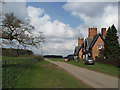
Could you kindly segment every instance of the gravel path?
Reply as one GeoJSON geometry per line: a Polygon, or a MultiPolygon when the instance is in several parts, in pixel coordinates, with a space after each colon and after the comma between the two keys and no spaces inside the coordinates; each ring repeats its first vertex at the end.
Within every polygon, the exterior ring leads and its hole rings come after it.
{"type": "Polygon", "coordinates": [[[89,85],[94,88],[118,88],[118,78],[113,77],[105,74],[93,71],[83,68],[81,68],[77,66],[63,62],[57,61],[51,61],[47,59],[46,60],[52,63],[57,65],[73,75],[74,76],[81,80],[85,83],[89,85]]]}

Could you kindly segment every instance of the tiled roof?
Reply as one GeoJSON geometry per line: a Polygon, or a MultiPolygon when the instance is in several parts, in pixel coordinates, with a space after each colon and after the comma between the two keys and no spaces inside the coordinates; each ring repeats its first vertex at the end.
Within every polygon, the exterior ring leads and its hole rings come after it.
{"type": "Polygon", "coordinates": [[[89,48],[93,40],[92,38],[86,38],[86,45],[87,43],[86,49],[89,50],[89,48]]]}
{"type": "Polygon", "coordinates": [[[79,52],[82,47],[82,45],[80,46],[76,46],[75,49],[74,54],[75,56],[78,52],[79,54],[79,52]]]}

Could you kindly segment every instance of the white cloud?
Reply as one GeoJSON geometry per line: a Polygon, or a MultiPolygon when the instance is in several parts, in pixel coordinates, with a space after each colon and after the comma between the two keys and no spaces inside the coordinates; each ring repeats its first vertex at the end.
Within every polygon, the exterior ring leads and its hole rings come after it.
{"type": "Polygon", "coordinates": [[[20,19],[24,21],[26,21],[26,18],[29,18],[28,15],[26,7],[26,3],[24,2],[5,2],[7,3],[3,4],[2,12],[3,14],[10,13],[14,13],[15,16],[20,19]]]}
{"type": "MultiPolygon", "coordinates": [[[[26,7],[26,3],[24,2],[8,2],[4,4],[3,8],[4,14],[7,13],[14,13],[14,15],[18,18],[24,20],[25,22],[27,18],[30,19],[30,24],[32,24],[36,29],[35,34],[36,36],[38,32],[41,31],[45,34],[46,38],[46,42],[47,43],[43,44],[43,47],[44,51],[43,49],[44,54],[53,54],[66,55],[70,53],[73,53],[75,45],[76,45],[77,41],[77,39],[76,39],[79,35],[79,34],[78,30],[74,30],[73,28],[66,24],[64,24],[64,23],[57,20],[52,21],[51,17],[47,14],[45,13],[44,9],[40,8],[38,8],[30,6],[26,7]]],[[[39,49],[31,48],[35,51],[33,52],[40,54],[41,50],[41,46],[40,45],[39,49]]]]}
{"type": "Polygon", "coordinates": [[[38,51],[39,54],[42,50],[43,48],[43,53],[45,54],[49,54],[53,55],[51,54],[60,55],[64,55],[64,56],[69,54],[73,54],[74,53],[74,49],[76,45],[75,44],[77,43],[75,39],[73,40],[71,40],[67,39],[69,40],[65,39],[61,40],[63,39],[59,40],[63,42],[56,42],[60,39],[56,39],[55,42],[51,42],[53,38],[51,39],[50,40],[50,41],[44,44],[45,45],[41,48],[40,46],[38,50],[35,51],[38,51]]]}
{"type": "Polygon", "coordinates": [[[45,23],[47,24],[43,24],[45,25],[39,27],[40,30],[43,30],[44,34],[48,37],[50,37],[57,38],[55,37],[64,38],[74,38],[75,34],[73,28],[70,27],[70,26],[63,23],[59,21],[55,20],[56,21],[51,22],[53,21],[49,21],[45,23]]]}
{"type": "Polygon", "coordinates": [[[70,2],[66,4],[63,6],[64,9],[70,11],[71,12],[72,11],[71,15],[72,14],[73,15],[77,15],[78,14],[79,16],[79,13],[86,15],[88,15],[92,17],[95,17],[97,15],[101,15],[102,13],[100,12],[103,12],[103,8],[108,4],[106,3],[101,3],[93,2],[95,3],[87,2],[83,3],[79,2],[81,3],[75,2],[70,2]],[[99,12],[95,10],[97,9],[95,8],[99,8],[99,12]]]}
{"type": "MultiPolygon", "coordinates": [[[[43,47],[43,53],[46,54],[52,54],[65,55],[73,53],[74,49],[74,48],[77,44],[77,37],[81,36],[83,37],[82,33],[83,35],[84,33],[84,37],[87,37],[88,29],[88,28],[93,26],[97,26],[100,31],[101,26],[102,27],[107,27],[113,25],[111,24],[115,24],[116,27],[118,27],[118,9],[116,4],[108,3],[85,3],[81,2],[73,3],[67,3],[62,7],[66,10],[70,12],[72,16],[78,17],[83,20],[83,24],[82,24],[75,28],[73,28],[69,25],[65,24],[64,23],[57,20],[52,20],[52,18],[47,14],[45,12],[43,8],[37,8],[32,6],[28,6],[26,9],[26,5],[24,2],[14,3],[12,2],[11,4],[10,2],[5,4],[3,9],[4,11],[4,13],[12,12],[19,18],[23,20],[25,20],[25,18],[30,18],[30,24],[32,24],[36,29],[35,33],[37,34],[40,30],[41,31],[45,34],[46,38],[46,43],[42,45],[43,47]]],[[[33,48],[34,52],[40,54],[40,53],[42,50],[40,46],[38,49],[33,48]]]]}
{"type": "Polygon", "coordinates": [[[52,37],[57,38],[55,37],[64,38],[73,38],[75,35],[73,28],[70,27],[70,26],[63,23],[57,20],[52,21],[51,17],[43,11],[45,10],[43,9],[30,6],[28,6],[27,11],[28,9],[28,13],[31,21],[31,24],[37,28],[37,31],[41,31],[48,37],[52,37]],[[31,12],[32,11],[34,12],[31,12]]]}
{"type": "Polygon", "coordinates": [[[28,14],[30,18],[30,22],[31,20],[30,24],[31,24],[37,28],[38,30],[39,27],[44,25],[47,21],[51,20],[50,16],[46,14],[45,15],[44,9],[34,7],[30,6],[27,7],[28,14]],[[31,13],[31,11],[32,11],[32,12],[31,13]]]}
{"type": "Polygon", "coordinates": [[[44,14],[44,9],[39,8],[35,8],[31,6],[28,6],[27,8],[29,14],[30,12],[29,16],[32,17],[38,17],[44,14]]]}
{"type": "MultiPolygon", "coordinates": [[[[49,15],[45,13],[44,9],[40,8],[37,8],[32,6],[28,6],[27,8],[29,17],[30,17],[30,23],[37,28],[35,33],[39,32],[40,31],[44,33],[46,37],[46,42],[43,46],[44,52],[43,50],[44,54],[51,54],[66,55],[72,53],[73,53],[74,49],[74,48],[76,45],[77,41],[77,37],[80,35],[79,30],[75,29],[74,29],[68,25],[63,23],[64,22],[61,22],[57,20],[55,20],[53,21],[49,15]]],[[[34,49],[34,50],[36,53],[40,53],[41,49],[41,48],[40,46],[38,50],[34,49]]]]}
{"type": "Polygon", "coordinates": [[[80,3],[82,2],[78,3],[79,2],[75,3],[66,3],[63,7],[63,8],[71,13],[71,15],[73,15],[77,17],[78,17],[83,20],[83,24],[82,24],[76,28],[81,30],[80,31],[84,34],[84,37],[87,37],[88,33],[88,28],[94,26],[98,28],[98,33],[100,32],[100,28],[105,27],[107,28],[113,24],[115,24],[116,27],[118,27],[118,10],[117,3],[109,3],[103,2],[105,3],[95,2],[88,2],[80,3]]]}

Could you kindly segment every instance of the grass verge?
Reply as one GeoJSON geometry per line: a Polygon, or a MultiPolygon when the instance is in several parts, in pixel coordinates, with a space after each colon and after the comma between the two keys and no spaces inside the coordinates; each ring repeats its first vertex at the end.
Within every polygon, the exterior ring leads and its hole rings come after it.
{"type": "Polygon", "coordinates": [[[48,58],[49,60],[56,61],[63,61],[65,59],[61,58],[48,58]]]}
{"type": "Polygon", "coordinates": [[[81,81],[71,75],[57,66],[51,63],[46,61],[41,61],[43,62],[39,62],[35,64],[31,70],[27,70],[27,72],[22,76],[24,77],[21,77],[16,85],[15,89],[16,88],[89,88],[91,87],[85,84],[81,81]]]}
{"type": "Polygon", "coordinates": [[[38,61],[32,57],[11,57],[3,56],[2,59],[2,71],[1,69],[2,75],[2,87],[5,88],[10,88],[14,87],[15,83],[18,79],[23,74],[25,70],[32,68],[32,65],[38,61]]]}

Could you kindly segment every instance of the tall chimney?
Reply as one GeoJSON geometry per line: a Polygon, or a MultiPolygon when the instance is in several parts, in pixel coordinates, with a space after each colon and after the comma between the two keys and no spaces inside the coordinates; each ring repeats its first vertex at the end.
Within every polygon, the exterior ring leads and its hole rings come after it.
{"type": "Polygon", "coordinates": [[[81,46],[84,40],[84,38],[78,38],[78,46],[81,46]]]}
{"type": "Polygon", "coordinates": [[[103,38],[107,37],[106,36],[106,28],[102,28],[101,31],[103,38]]]}
{"type": "Polygon", "coordinates": [[[88,28],[88,38],[93,38],[97,33],[97,28],[93,28],[95,27],[91,28],[88,28]]]}

